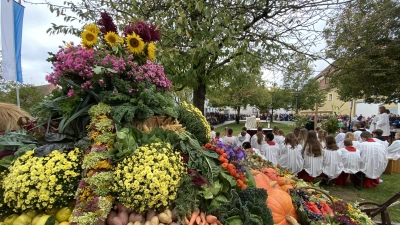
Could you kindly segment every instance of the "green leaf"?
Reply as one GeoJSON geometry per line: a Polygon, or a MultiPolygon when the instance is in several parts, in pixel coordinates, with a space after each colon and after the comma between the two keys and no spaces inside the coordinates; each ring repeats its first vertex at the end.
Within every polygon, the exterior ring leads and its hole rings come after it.
{"type": "Polygon", "coordinates": [[[117,71],[111,68],[106,68],[106,70],[113,73],[117,73],[117,71]]]}
{"type": "Polygon", "coordinates": [[[11,166],[12,161],[14,160],[14,156],[12,155],[7,156],[3,157],[0,161],[0,166],[7,168],[11,166]]]}
{"type": "Polygon", "coordinates": [[[101,74],[104,68],[105,67],[99,66],[95,66],[97,67],[93,68],[93,72],[96,74],[101,74]]]}
{"type": "Polygon", "coordinates": [[[221,172],[220,174],[223,179],[229,182],[229,184],[233,187],[237,186],[236,185],[236,179],[232,176],[224,172],[221,172]]]}
{"type": "Polygon", "coordinates": [[[206,151],[201,151],[202,154],[209,157],[216,159],[220,158],[219,157],[219,156],[216,152],[206,151]]]}

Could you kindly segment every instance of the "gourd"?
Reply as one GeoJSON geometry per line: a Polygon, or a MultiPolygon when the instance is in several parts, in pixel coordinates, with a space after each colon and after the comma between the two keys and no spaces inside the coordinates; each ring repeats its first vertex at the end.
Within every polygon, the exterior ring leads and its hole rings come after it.
{"type": "Polygon", "coordinates": [[[270,209],[272,212],[274,223],[277,225],[290,225],[297,224],[297,222],[295,223],[293,222],[297,220],[297,215],[295,207],[293,205],[291,197],[289,194],[282,190],[270,189],[268,192],[267,204],[270,209]]]}
{"type": "Polygon", "coordinates": [[[263,188],[267,190],[267,191],[273,188],[271,186],[270,184],[271,180],[264,174],[259,171],[253,170],[251,170],[251,172],[253,176],[256,183],[256,187],[259,188],[263,188]]]}
{"type": "Polygon", "coordinates": [[[268,176],[272,181],[278,181],[279,177],[280,177],[276,170],[272,168],[266,168],[262,169],[262,172],[268,176]]]}
{"type": "Polygon", "coordinates": [[[280,186],[287,185],[288,185],[292,184],[291,180],[285,177],[279,177],[277,181],[280,186]]]}
{"type": "Polygon", "coordinates": [[[293,189],[293,186],[291,185],[284,185],[280,186],[282,190],[286,192],[290,189],[293,189]]]}

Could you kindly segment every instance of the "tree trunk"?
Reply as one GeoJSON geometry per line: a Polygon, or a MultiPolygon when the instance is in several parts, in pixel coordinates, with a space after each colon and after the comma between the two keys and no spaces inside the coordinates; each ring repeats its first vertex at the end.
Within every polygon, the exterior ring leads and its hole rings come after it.
{"type": "Polygon", "coordinates": [[[240,120],[240,107],[241,109],[240,105],[238,108],[237,106],[237,113],[236,120],[236,124],[239,124],[240,120]]]}
{"type": "Polygon", "coordinates": [[[193,102],[194,106],[196,106],[203,114],[203,115],[205,114],[204,109],[205,100],[206,94],[206,85],[201,82],[200,83],[198,79],[199,84],[197,88],[193,90],[193,102]]]}
{"type": "Polygon", "coordinates": [[[271,108],[271,116],[270,121],[272,124],[274,116],[273,112],[273,108],[271,108]]]}

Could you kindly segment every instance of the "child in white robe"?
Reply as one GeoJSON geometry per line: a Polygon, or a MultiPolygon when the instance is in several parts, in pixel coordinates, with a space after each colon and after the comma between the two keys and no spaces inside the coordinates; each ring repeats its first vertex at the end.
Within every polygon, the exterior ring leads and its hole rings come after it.
{"type": "Polygon", "coordinates": [[[264,139],[265,137],[263,133],[263,129],[262,127],[258,127],[257,129],[257,133],[251,137],[251,146],[252,148],[261,149],[261,145],[265,142],[264,139]]]}
{"type": "Polygon", "coordinates": [[[298,144],[298,142],[296,136],[291,132],[286,135],[283,145],[280,146],[279,156],[279,160],[278,161],[280,166],[287,169],[293,173],[295,174],[301,171],[303,168],[304,161],[301,154],[302,148],[302,146],[298,144]]]}
{"type": "Polygon", "coordinates": [[[237,145],[237,139],[236,137],[231,134],[233,134],[233,130],[230,128],[229,127],[227,135],[224,137],[223,138],[223,143],[226,145],[237,145]]]}
{"type": "Polygon", "coordinates": [[[387,155],[388,151],[389,144],[386,139],[386,138],[382,136],[383,132],[381,129],[376,129],[372,131],[373,140],[376,140],[374,141],[381,144],[385,147],[386,153],[387,155]]]}
{"type": "Polygon", "coordinates": [[[283,145],[285,138],[285,134],[283,130],[278,130],[278,135],[274,135],[274,139],[273,141],[277,143],[279,146],[283,145]]]}
{"type": "Polygon", "coordinates": [[[299,144],[304,147],[304,145],[307,139],[308,134],[308,130],[304,128],[302,128],[299,133],[298,140],[299,144]]]}
{"type": "Polygon", "coordinates": [[[270,162],[274,165],[278,165],[278,159],[279,151],[280,149],[278,144],[277,144],[273,141],[274,137],[274,134],[272,133],[267,133],[265,136],[265,142],[261,147],[261,154],[263,154],[267,159],[270,162]]]}
{"type": "Polygon", "coordinates": [[[322,148],[325,148],[326,144],[325,139],[328,134],[329,133],[325,130],[321,129],[318,132],[318,136],[317,134],[318,139],[321,144],[322,148]]]}
{"type": "Polygon", "coordinates": [[[345,139],[344,141],[344,145],[345,147],[337,150],[341,152],[341,160],[343,164],[343,171],[334,181],[335,184],[338,185],[346,186],[347,184],[348,175],[351,174],[355,174],[360,171],[360,162],[361,158],[360,154],[360,150],[355,147],[354,147],[352,139],[345,139]]]}
{"type": "Polygon", "coordinates": [[[314,178],[315,178],[321,175],[323,170],[323,152],[322,147],[318,139],[317,138],[315,131],[312,130],[308,132],[308,134],[307,139],[302,149],[302,156],[304,160],[303,170],[298,173],[298,177],[306,181],[310,182],[314,182],[314,178]]]}
{"type": "Polygon", "coordinates": [[[388,157],[394,158],[392,159],[394,160],[398,160],[400,157],[400,132],[397,132],[395,135],[395,141],[393,141],[391,145],[388,148],[388,157]]]}
{"type": "MultiPolygon", "coordinates": [[[[357,148],[357,147],[360,142],[356,140],[354,133],[350,132],[347,132],[345,135],[345,140],[348,139],[352,140],[352,146],[356,148],[357,148]]],[[[347,147],[345,146],[345,144],[343,148],[347,147]]]]}
{"type": "Polygon", "coordinates": [[[325,138],[326,142],[326,146],[323,153],[323,172],[329,179],[333,179],[338,177],[342,172],[343,170],[343,164],[341,160],[341,151],[338,151],[339,148],[336,143],[335,137],[330,135],[325,138]]]}
{"type": "Polygon", "coordinates": [[[237,146],[242,147],[243,143],[246,142],[250,142],[250,138],[248,137],[250,137],[248,133],[246,131],[242,130],[242,131],[237,137],[237,146]]]}
{"type": "MultiPolygon", "coordinates": [[[[386,154],[385,147],[381,144],[374,141],[370,133],[366,131],[363,131],[360,136],[362,138],[362,142],[357,146],[360,151],[361,160],[360,163],[360,171],[365,175],[362,186],[365,188],[371,188],[377,186],[379,183],[379,178],[386,168],[388,161],[386,154]]],[[[353,182],[359,183],[359,180],[353,176],[353,182]]]]}
{"type": "Polygon", "coordinates": [[[336,136],[335,141],[336,139],[336,143],[340,149],[341,148],[344,146],[343,143],[345,135],[346,131],[347,133],[347,128],[346,126],[342,126],[341,125],[340,130],[339,134],[336,136]]]}

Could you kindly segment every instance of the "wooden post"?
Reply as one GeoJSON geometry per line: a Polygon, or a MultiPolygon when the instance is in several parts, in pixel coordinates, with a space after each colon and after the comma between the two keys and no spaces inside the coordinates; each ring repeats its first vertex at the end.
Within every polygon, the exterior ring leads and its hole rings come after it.
{"type": "Polygon", "coordinates": [[[318,105],[316,102],[315,106],[315,110],[314,123],[314,130],[317,128],[318,124],[318,105]]]}

